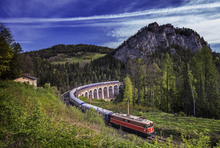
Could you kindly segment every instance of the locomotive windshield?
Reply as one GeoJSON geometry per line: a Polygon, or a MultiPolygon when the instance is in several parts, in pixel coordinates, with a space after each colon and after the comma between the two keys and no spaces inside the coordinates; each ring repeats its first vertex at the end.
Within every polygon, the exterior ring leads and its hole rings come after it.
{"type": "Polygon", "coordinates": [[[153,127],[153,124],[150,124],[146,125],[146,128],[150,128],[153,127]]]}

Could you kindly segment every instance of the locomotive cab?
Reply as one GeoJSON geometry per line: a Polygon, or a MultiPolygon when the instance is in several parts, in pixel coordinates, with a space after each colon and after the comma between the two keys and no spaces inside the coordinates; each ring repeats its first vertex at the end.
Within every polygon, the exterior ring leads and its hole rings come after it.
{"type": "Polygon", "coordinates": [[[147,133],[153,133],[154,131],[154,127],[153,123],[149,123],[151,124],[146,125],[147,131],[147,133]]]}

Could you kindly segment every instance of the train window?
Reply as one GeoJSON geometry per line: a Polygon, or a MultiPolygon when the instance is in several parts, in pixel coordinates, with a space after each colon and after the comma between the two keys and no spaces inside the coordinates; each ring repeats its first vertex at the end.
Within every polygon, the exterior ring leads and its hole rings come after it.
{"type": "Polygon", "coordinates": [[[148,127],[146,124],[146,129],[148,127]]]}
{"type": "Polygon", "coordinates": [[[151,128],[151,125],[149,123],[148,128],[151,128]]]}
{"type": "Polygon", "coordinates": [[[124,121],[127,122],[127,120],[124,121]]]}

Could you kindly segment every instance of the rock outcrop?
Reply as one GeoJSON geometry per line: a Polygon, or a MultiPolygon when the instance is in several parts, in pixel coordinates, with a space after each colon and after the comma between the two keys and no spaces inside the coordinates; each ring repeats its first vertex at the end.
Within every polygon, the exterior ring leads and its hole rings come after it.
{"type": "Polygon", "coordinates": [[[175,49],[172,48],[171,45],[175,45],[177,44],[183,48],[187,48],[195,52],[200,48],[200,49],[205,45],[209,47],[208,43],[196,32],[191,29],[185,28],[175,28],[170,24],[163,25],[159,26],[155,21],[155,23],[148,24],[150,25],[144,27],[140,30],[133,36],[132,36],[118,47],[114,57],[125,63],[126,62],[128,58],[143,58],[149,54],[153,53],[161,47],[165,48],[169,48],[172,50],[171,51],[175,52],[175,49]]]}

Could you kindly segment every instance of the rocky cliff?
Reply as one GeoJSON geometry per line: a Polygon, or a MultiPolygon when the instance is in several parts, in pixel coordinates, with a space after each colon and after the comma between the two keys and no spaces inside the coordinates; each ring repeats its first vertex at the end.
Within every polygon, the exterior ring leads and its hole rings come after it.
{"type": "Polygon", "coordinates": [[[155,23],[148,24],[150,25],[144,27],[140,30],[133,36],[132,36],[118,47],[114,57],[125,63],[126,62],[128,58],[142,58],[153,52],[155,52],[155,50],[159,50],[161,47],[165,48],[169,48],[172,50],[171,51],[175,52],[175,49],[170,45],[174,45],[177,44],[182,47],[184,48],[188,48],[194,52],[196,52],[200,47],[200,49],[205,45],[209,47],[208,43],[196,32],[191,29],[185,28],[176,28],[169,24],[159,26],[155,21],[155,23]]]}

